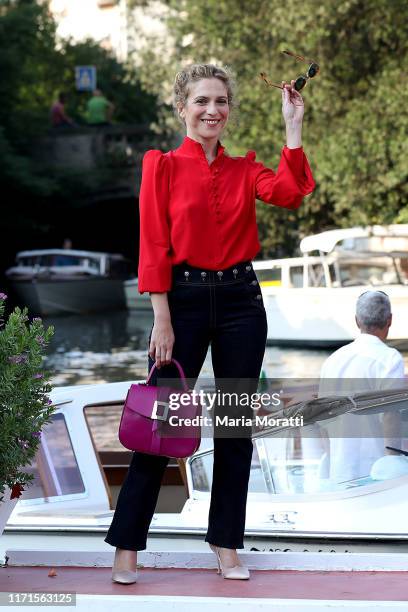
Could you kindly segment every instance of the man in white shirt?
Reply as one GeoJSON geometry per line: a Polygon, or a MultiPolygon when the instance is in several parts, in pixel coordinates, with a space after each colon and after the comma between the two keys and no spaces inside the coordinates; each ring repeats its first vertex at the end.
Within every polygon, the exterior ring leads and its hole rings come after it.
{"type": "Polygon", "coordinates": [[[338,379],[339,383],[338,387],[341,388],[342,379],[364,378],[367,382],[366,390],[379,388],[384,388],[384,381],[378,384],[377,379],[400,378],[404,377],[404,363],[401,354],[395,349],[388,347],[385,343],[392,320],[391,306],[389,298],[383,291],[367,291],[358,298],[356,306],[356,323],[361,333],[353,342],[337,350],[324,362],[321,372],[321,379],[338,379]]]}
{"type": "MultiPolygon", "coordinates": [[[[322,365],[319,391],[319,397],[334,395],[351,395],[358,393],[403,386],[404,364],[401,354],[395,349],[388,347],[385,343],[392,320],[391,306],[389,298],[383,291],[367,291],[358,298],[356,306],[356,323],[361,333],[354,341],[334,352],[322,365]]],[[[370,475],[371,467],[376,460],[387,453],[385,445],[394,446],[392,435],[398,427],[398,415],[385,414],[381,415],[360,416],[351,414],[345,414],[335,420],[330,427],[330,477],[334,482],[339,483],[370,475]],[[383,440],[386,432],[388,440],[383,440]]]]}

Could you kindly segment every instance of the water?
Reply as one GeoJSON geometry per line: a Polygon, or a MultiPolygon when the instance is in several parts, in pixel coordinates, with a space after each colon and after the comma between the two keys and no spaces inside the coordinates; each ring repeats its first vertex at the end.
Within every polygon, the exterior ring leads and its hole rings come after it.
{"type": "MultiPolygon", "coordinates": [[[[47,350],[46,366],[55,372],[50,381],[53,386],[60,386],[112,382],[128,380],[145,379],[147,375],[147,342],[153,319],[153,312],[118,311],[85,315],[43,318],[45,326],[54,325],[55,333],[52,341],[47,350]]],[[[269,378],[318,377],[322,363],[332,351],[323,349],[282,348],[267,346],[262,367],[269,378]]],[[[206,377],[213,377],[210,347],[200,375],[206,377]]],[[[404,358],[408,367],[408,352],[404,352],[404,358]]]]}

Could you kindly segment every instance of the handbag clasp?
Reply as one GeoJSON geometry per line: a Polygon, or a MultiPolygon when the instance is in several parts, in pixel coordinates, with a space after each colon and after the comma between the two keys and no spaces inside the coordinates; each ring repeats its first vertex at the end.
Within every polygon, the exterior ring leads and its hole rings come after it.
{"type": "Polygon", "coordinates": [[[164,401],[156,400],[155,399],[153,406],[153,408],[151,418],[157,420],[166,421],[168,416],[169,408],[169,403],[164,401]],[[159,406],[163,406],[163,410],[162,414],[158,414],[157,410],[159,406]]]}

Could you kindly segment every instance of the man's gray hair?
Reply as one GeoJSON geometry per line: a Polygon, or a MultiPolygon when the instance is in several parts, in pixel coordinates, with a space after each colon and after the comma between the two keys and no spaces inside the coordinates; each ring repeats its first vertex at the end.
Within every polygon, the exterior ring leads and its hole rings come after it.
{"type": "Polygon", "coordinates": [[[356,317],[360,326],[367,329],[376,328],[384,328],[391,314],[391,304],[388,295],[380,291],[376,291],[367,291],[359,296],[356,306],[356,317]]]}

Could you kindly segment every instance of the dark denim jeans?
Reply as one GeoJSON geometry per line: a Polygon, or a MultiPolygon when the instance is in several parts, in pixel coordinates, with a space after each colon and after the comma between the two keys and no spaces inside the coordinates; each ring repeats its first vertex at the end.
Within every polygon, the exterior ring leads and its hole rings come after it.
{"type": "MultiPolygon", "coordinates": [[[[266,344],[267,332],[266,314],[258,281],[250,261],[238,263],[227,269],[216,271],[196,268],[185,264],[174,265],[172,290],[167,293],[175,339],[172,356],[179,361],[183,368],[190,387],[198,378],[210,344],[214,379],[250,379],[255,392],[258,384],[266,344]]],[[[253,445],[251,438],[247,437],[214,437],[214,465],[208,528],[205,541],[218,546],[228,548],[243,548],[247,494],[253,445]]],[[[116,509],[105,541],[113,546],[130,550],[145,550],[147,535],[157,501],[163,475],[170,458],[134,452],[128,472],[119,494],[116,509]]],[[[174,363],[155,369],[150,382],[156,385],[158,377],[169,378],[180,378],[174,363]]],[[[148,356],[148,370],[155,362],[148,356]]]]}

